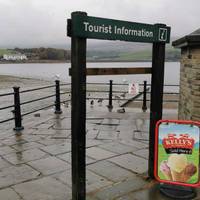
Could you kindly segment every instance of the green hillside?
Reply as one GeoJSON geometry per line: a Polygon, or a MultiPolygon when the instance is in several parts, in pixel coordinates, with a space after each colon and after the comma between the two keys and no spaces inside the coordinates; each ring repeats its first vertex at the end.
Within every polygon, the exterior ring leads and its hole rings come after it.
{"type": "Polygon", "coordinates": [[[5,54],[10,54],[15,52],[13,50],[5,49],[0,49],[0,56],[3,56],[5,54]]]}
{"type": "MultiPolygon", "coordinates": [[[[152,51],[150,50],[141,50],[143,51],[133,52],[120,53],[118,58],[116,59],[119,60],[125,60],[146,61],[150,61],[152,58],[152,51]]],[[[171,61],[175,61],[179,59],[180,57],[180,50],[168,47],[166,49],[166,60],[171,61]]]]}

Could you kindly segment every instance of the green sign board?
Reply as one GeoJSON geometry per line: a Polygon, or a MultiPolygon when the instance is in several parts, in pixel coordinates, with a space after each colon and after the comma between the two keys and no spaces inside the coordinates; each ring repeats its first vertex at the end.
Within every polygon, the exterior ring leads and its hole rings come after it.
{"type": "Polygon", "coordinates": [[[119,40],[123,41],[144,42],[149,43],[156,42],[160,42],[169,43],[170,39],[170,27],[167,26],[163,24],[155,24],[155,25],[140,23],[130,22],[117,20],[101,18],[87,16],[79,15],[74,15],[72,18],[72,34],[75,36],[85,38],[103,39],[108,40],[119,40]]]}

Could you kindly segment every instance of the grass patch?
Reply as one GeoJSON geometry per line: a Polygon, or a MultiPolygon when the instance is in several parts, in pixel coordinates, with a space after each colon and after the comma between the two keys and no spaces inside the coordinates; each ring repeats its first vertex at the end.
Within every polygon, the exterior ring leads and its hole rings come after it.
{"type": "Polygon", "coordinates": [[[145,51],[134,52],[120,53],[119,55],[119,59],[124,60],[151,60],[152,55],[151,51],[147,50],[143,50],[145,51]]]}
{"type": "Polygon", "coordinates": [[[16,53],[12,50],[6,49],[0,49],[0,56],[3,56],[5,54],[9,54],[16,53]]]}

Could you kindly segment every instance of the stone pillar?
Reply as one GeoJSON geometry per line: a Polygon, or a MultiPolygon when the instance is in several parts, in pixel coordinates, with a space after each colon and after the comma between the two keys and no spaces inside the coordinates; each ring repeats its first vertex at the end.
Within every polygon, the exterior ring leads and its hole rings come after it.
{"type": "Polygon", "coordinates": [[[178,113],[179,119],[186,120],[193,120],[200,121],[200,29],[199,29],[194,32],[189,35],[188,35],[173,42],[172,44],[174,47],[181,48],[180,73],[180,87],[179,108],[178,113]]]}

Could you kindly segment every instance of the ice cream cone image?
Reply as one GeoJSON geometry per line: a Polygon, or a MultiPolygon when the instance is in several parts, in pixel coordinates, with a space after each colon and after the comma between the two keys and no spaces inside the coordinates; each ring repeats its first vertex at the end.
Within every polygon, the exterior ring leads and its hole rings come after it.
{"type": "Polygon", "coordinates": [[[165,177],[166,180],[172,180],[171,170],[170,169],[168,165],[167,166],[167,161],[166,160],[162,161],[162,162],[160,166],[160,170],[165,177]]]}
{"type": "Polygon", "coordinates": [[[182,174],[188,163],[186,155],[182,154],[171,154],[168,159],[168,166],[169,166],[171,170],[172,180],[175,181],[182,182],[182,174]]]}
{"type": "Polygon", "coordinates": [[[170,167],[171,171],[172,180],[174,181],[181,182],[187,182],[197,171],[197,167],[192,163],[188,163],[186,155],[182,154],[171,154],[168,159],[168,166],[170,167]]]}
{"type": "Polygon", "coordinates": [[[197,171],[197,167],[192,163],[188,163],[188,164],[184,170],[182,171],[181,176],[181,182],[187,182],[197,171]]]}
{"type": "Polygon", "coordinates": [[[182,177],[181,173],[182,174],[181,172],[179,173],[173,170],[171,170],[172,178],[173,181],[182,182],[181,180],[182,180],[181,176],[182,177]]]}

